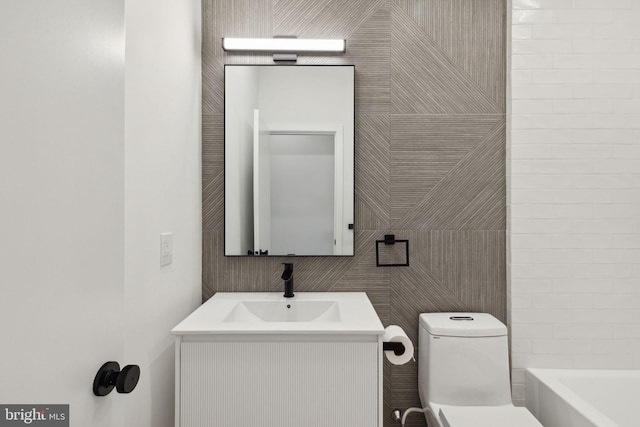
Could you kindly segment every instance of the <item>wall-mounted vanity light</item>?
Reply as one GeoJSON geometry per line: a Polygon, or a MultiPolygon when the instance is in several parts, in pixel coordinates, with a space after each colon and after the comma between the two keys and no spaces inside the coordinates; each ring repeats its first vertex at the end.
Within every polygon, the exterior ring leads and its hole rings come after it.
{"type": "Polygon", "coordinates": [[[231,52],[261,52],[284,53],[342,53],[346,52],[346,40],[342,39],[305,39],[279,37],[275,38],[223,38],[222,41],[223,50],[231,52]]]}

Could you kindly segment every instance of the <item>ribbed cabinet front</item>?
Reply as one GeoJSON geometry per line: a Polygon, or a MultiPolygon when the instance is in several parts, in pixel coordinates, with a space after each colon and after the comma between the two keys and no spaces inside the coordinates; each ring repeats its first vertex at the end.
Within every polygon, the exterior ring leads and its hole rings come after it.
{"type": "Polygon", "coordinates": [[[180,342],[179,409],[180,427],[369,427],[378,425],[379,407],[379,342],[332,342],[330,338],[318,336],[316,341],[245,342],[241,341],[180,342]]]}

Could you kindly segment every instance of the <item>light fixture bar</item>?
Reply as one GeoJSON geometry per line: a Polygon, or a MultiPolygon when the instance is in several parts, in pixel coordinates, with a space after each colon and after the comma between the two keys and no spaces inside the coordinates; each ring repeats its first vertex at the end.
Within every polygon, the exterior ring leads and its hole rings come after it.
{"type": "Polygon", "coordinates": [[[346,40],[342,39],[312,39],[278,38],[268,39],[262,38],[222,38],[222,47],[226,51],[275,52],[273,53],[286,52],[340,52],[344,53],[346,50],[346,40]]]}

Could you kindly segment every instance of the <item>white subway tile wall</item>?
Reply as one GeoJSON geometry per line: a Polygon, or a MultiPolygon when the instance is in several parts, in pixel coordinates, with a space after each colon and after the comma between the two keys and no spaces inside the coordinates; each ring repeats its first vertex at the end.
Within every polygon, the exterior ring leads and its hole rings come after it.
{"type": "Polygon", "coordinates": [[[530,367],[640,369],[640,0],[513,0],[511,14],[511,124],[509,150],[509,195],[510,307],[513,397],[516,404],[524,404],[524,369],[530,367]]]}

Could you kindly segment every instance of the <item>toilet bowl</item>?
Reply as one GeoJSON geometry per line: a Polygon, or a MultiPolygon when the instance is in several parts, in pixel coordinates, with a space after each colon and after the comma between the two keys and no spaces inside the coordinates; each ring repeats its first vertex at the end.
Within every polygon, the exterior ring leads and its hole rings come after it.
{"type": "Polygon", "coordinates": [[[430,427],[543,427],[525,408],[514,407],[511,400],[509,369],[507,327],[495,318],[487,313],[426,313],[420,315],[419,342],[419,392],[423,407],[429,408],[425,413],[430,427]]]}

